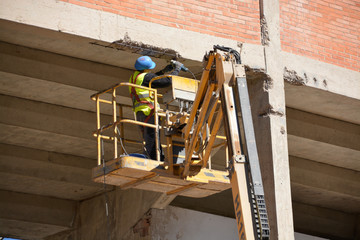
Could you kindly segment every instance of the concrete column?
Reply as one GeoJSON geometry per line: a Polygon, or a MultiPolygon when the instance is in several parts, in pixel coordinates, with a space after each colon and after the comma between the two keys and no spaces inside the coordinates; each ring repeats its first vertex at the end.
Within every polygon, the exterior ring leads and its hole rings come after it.
{"type": "Polygon", "coordinates": [[[151,240],[150,229],[151,214],[150,210],[153,205],[162,194],[154,192],[134,189],[123,190],[117,189],[81,202],[78,211],[76,224],[72,231],[65,231],[46,238],[46,240],[67,240],[71,239],[82,240],[95,240],[99,239],[124,240],[151,240]]]}
{"type": "Polygon", "coordinates": [[[249,92],[251,100],[256,137],[264,184],[266,200],[271,231],[271,239],[290,240],[294,238],[291,196],[288,152],[287,133],[285,110],[285,97],[283,75],[283,66],[281,60],[281,53],[279,23],[279,0],[270,0],[264,1],[260,0],[261,19],[262,29],[262,43],[264,48],[265,68],[265,74],[253,73],[249,79],[249,92]]]}

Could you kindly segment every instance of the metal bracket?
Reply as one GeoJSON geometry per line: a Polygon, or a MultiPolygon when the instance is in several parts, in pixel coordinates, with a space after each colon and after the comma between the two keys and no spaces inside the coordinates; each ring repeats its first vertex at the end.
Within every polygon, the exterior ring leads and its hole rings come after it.
{"type": "Polygon", "coordinates": [[[237,163],[245,163],[246,160],[244,155],[233,155],[233,157],[232,157],[234,162],[237,163]]]}

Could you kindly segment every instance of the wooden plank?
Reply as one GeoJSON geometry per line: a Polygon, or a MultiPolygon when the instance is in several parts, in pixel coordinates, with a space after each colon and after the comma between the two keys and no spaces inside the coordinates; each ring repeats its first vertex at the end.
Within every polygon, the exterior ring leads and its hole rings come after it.
{"type": "Polygon", "coordinates": [[[192,183],[191,183],[187,185],[180,187],[171,191],[169,191],[168,190],[167,195],[178,194],[182,193],[183,192],[187,191],[191,188],[195,187],[196,186],[200,184],[198,183],[194,183],[196,182],[192,183]]]}
{"type": "Polygon", "coordinates": [[[140,178],[136,178],[135,180],[128,182],[120,186],[121,189],[126,189],[137,186],[158,177],[157,173],[151,172],[147,175],[145,176],[140,178]]]}
{"type": "Polygon", "coordinates": [[[134,187],[134,188],[139,189],[158,192],[167,193],[165,192],[171,191],[179,187],[178,185],[175,185],[163,183],[151,181],[147,181],[149,182],[144,183],[134,187]]]}
{"type": "MultiPolygon", "coordinates": [[[[119,176],[109,174],[105,176],[105,183],[111,185],[119,186],[124,184],[126,183],[134,180],[134,178],[131,178],[119,176]]],[[[94,178],[93,181],[100,183],[104,183],[104,176],[99,176],[101,177],[94,178]]]]}
{"type": "Polygon", "coordinates": [[[117,175],[129,177],[136,178],[142,178],[149,174],[149,171],[141,170],[130,168],[123,168],[121,169],[117,169],[110,173],[113,175],[117,175]]]}
{"type": "Polygon", "coordinates": [[[182,186],[188,184],[188,182],[179,178],[178,176],[166,177],[168,176],[159,176],[155,181],[157,182],[169,184],[182,186]]]}
{"type": "Polygon", "coordinates": [[[214,194],[219,193],[219,191],[215,191],[211,190],[201,189],[197,187],[194,188],[180,194],[179,195],[187,197],[197,198],[201,198],[209,196],[214,194]]]}
{"type": "Polygon", "coordinates": [[[216,191],[220,192],[228,189],[231,188],[231,185],[226,183],[222,183],[213,181],[209,181],[209,183],[207,184],[202,185],[197,188],[203,189],[216,191]]]}
{"type": "MultiPolygon", "coordinates": [[[[205,197],[226,189],[230,188],[229,179],[226,177],[228,172],[214,170],[204,169],[195,176],[193,177],[188,177],[187,180],[182,179],[166,170],[153,168],[154,166],[158,166],[157,161],[131,157],[124,157],[107,162],[106,170],[105,181],[107,184],[119,186],[123,188],[134,188],[159,192],[176,195],[185,195],[195,197],[205,197]],[[135,164],[136,161],[142,164],[135,164]]],[[[104,183],[104,171],[102,166],[99,166],[93,169],[93,181],[100,183],[104,183]]]]}

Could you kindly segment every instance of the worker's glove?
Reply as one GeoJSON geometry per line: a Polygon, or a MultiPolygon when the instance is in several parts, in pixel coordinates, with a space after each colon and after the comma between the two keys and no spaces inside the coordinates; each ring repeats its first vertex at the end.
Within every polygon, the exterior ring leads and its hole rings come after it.
{"type": "Polygon", "coordinates": [[[162,71],[164,73],[172,71],[174,68],[175,67],[171,64],[167,65],[162,71]]]}
{"type": "Polygon", "coordinates": [[[181,63],[177,61],[173,60],[171,60],[172,65],[173,65],[176,70],[180,71],[184,65],[181,63]]]}

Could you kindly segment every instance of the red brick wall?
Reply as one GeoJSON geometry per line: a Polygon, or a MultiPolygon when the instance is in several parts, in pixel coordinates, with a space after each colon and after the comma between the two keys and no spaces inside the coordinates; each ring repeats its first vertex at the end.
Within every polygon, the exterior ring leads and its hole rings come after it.
{"type": "Polygon", "coordinates": [[[281,36],[282,49],[285,51],[333,64],[360,72],[360,0],[280,0],[281,36]]]}
{"type": "Polygon", "coordinates": [[[244,42],[251,43],[260,44],[259,4],[258,0],[62,0],[62,1],[90,8],[97,9],[129,17],[160,24],[171,27],[188,30],[244,42]]]}

